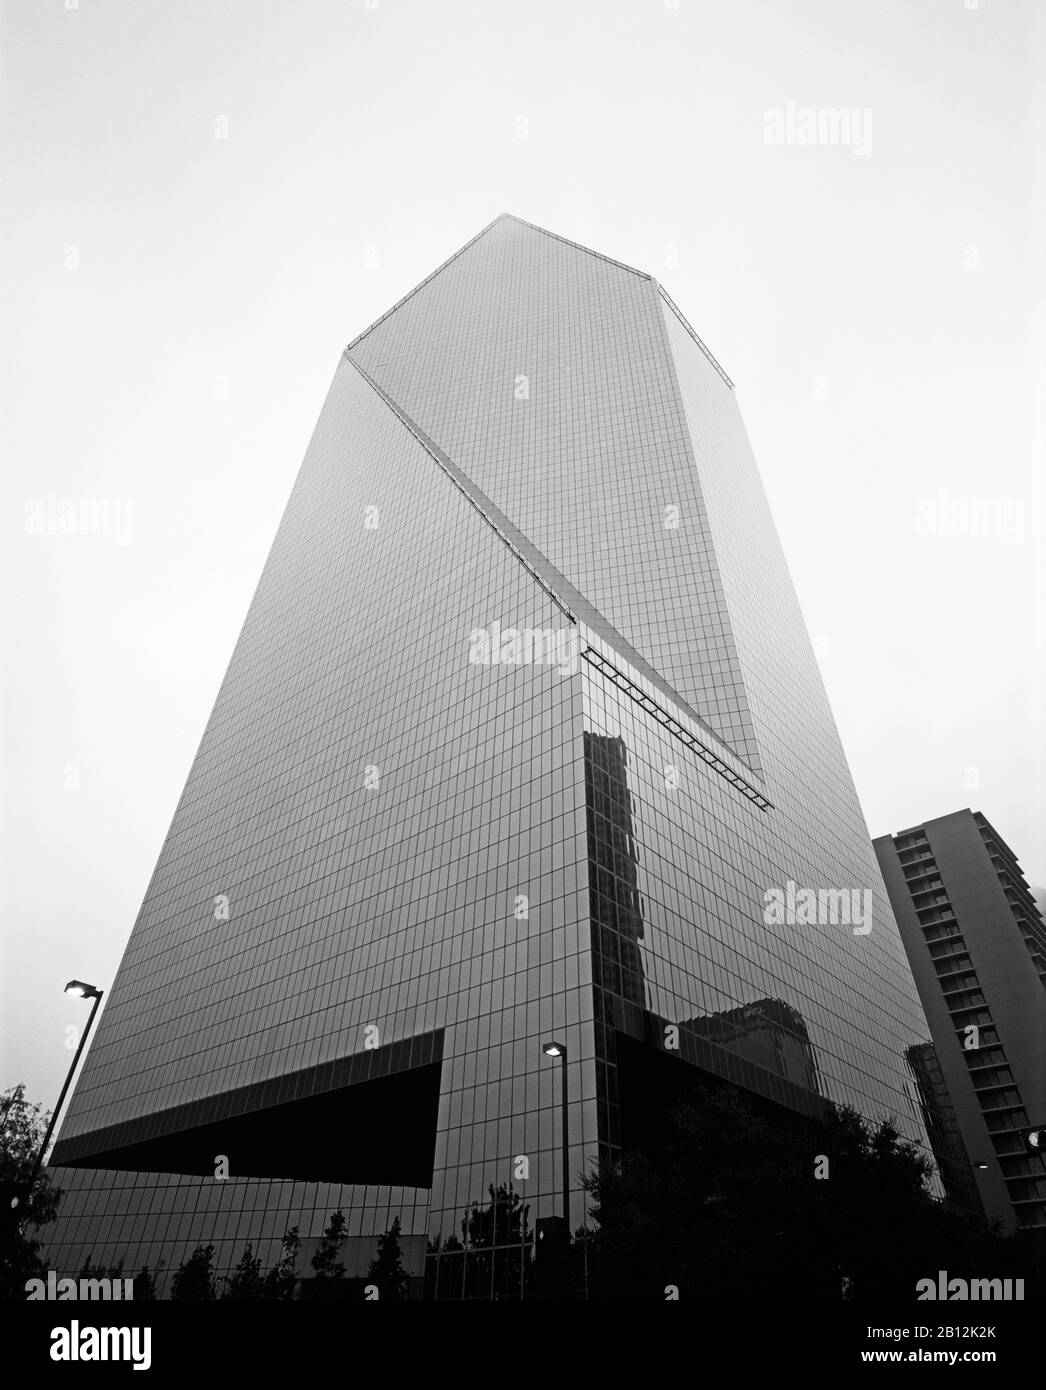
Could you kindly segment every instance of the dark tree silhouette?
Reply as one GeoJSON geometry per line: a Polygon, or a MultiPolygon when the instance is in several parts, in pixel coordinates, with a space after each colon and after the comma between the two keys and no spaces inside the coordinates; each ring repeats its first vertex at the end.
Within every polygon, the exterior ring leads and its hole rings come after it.
{"type": "Polygon", "coordinates": [[[345,1282],[345,1265],[338,1259],[346,1237],[347,1224],[343,1211],[339,1209],[331,1215],[317,1251],[310,1262],[315,1274],[307,1293],[312,1298],[334,1298],[344,1296],[347,1286],[345,1282]]]}
{"type": "Polygon", "coordinates": [[[299,1227],[295,1225],[287,1230],[282,1239],[279,1261],[265,1274],[262,1297],[267,1300],[280,1301],[294,1299],[298,1280],[297,1263],[301,1242],[299,1236],[299,1227]]]}
{"type": "Polygon", "coordinates": [[[736,1093],[706,1091],[676,1109],[674,1138],[661,1155],[626,1154],[620,1164],[586,1178],[598,1227],[587,1239],[590,1291],[596,1297],[663,1300],[670,1285],[685,1299],[914,1299],[916,1281],[943,1268],[962,1277],[1020,1275],[1017,1247],[971,1216],[935,1198],[925,1184],[932,1165],[888,1120],[873,1127],[852,1109],[829,1109],[821,1122],[775,1113],[772,1122],[736,1093]]]}
{"type": "Polygon", "coordinates": [[[400,1241],[401,1225],[398,1215],[388,1230],[377,1239],[377,1255],[368,1268],[367,1282],[377,1286],[381,1300],[402,1301],[408,1299],[409,1277],[402,1266],[400,1241]]]}
{"type": "Polygon", "coordinates": [[[87,1256],[78,1274],[78,1279],[89,1279],[96,1280],[100,1279],[115,1280],[124,1278],[124,1259],[119,1260],[115,1265],[94,1264],[92,1254],[87,1256]]]}
{"type": "Polygon", "coordinates": [[[210,1244],[197,1246],[190,1257],[174,1273],[172,1283],[171,1299],[175,1301],[204,1301],[216,1298],[216,1288],[213,1267],[214,1246],[210,1244]]]}
{"type": "Polygon", "coordinates": [[[0,1299],[24,1299],[26,1280],[45,1276],[49,1265],[39,1255],[40,1243],[32,1233],[55,1219],[62,1193],[51,1186],[51,1175],[44,1169],[37,1175],[30,1192],[26,1189],[46,1131],[49,1115],[42,1107],[26,1101],[24,1085],[20,1083],[0,1095],[0,1299]]]}
{"type": "Polygon", "coordinates": [[[439,1298],[492,1299],[518,1299],[530,1292],[533,1267],[533,1236],[529,1223],[529,1205],[524,1204],[521,1195],[506,1184],[488,1186],[489,1202],[483,1206],[474,1201],[464,1214],[461,1225],[461,1240],[451,1234],[442,1245],[438,1257],[438,1275],[434,1259],[428,1260],[427,1287],[431,1294],[438,1286],[439,1298]]]}
{"type": "Polygon", "coordinates": [[[159,1301],[158,1282],[164,1263],[161,1259],[154,1271],[146,1263],[133,1279],[133,1297],[135,1302],[159,1301]]]}
{"type": "Polygon", "coordinates": [[[261,1259],[253,1255],[252,1243],[247,1243],[240,1260],[233,1273],[226,1281],[226,1286],[221,1298],[235,1300],[261,1300],[264,1294],[265,1281],[261,1272],[261,1259]]]}

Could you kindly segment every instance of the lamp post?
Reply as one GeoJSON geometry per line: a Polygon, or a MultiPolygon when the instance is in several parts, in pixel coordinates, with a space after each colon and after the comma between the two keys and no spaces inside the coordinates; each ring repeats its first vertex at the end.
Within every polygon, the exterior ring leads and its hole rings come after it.
{"type": "MultiPolygon", "coordinates": [[[[71,980],[66,986],[64,992],[83,998],[93,998],[94,1002],[87,1022],[45,1134],[44,1139],[36,1158],[26,1189],[26,1197],[27,1203],[37,1177],[64,1100],[82,1052],[103,994],[102,990],[78,980],[71,980]]],[[[17,1205],[19,1199],[15,1198],[12,1202],[12,1206],[17,1205]]]]}
{"type": "Polygon", "coordinates": [[[564,1237],[569,1239],[570,1225],[569,1190],[569,1146],[568,1123],[567,1052],[565,1044],[555,1041],[549,1041],[542,1045],[543,1052],[548,1056],[561,1059],[562,1094],[562,1166],[564,1237]]]}

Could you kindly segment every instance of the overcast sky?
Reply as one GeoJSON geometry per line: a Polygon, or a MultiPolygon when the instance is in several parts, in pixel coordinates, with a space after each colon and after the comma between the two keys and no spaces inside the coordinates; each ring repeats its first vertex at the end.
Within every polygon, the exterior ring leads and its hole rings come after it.
{"type": "Polygon", "coordinates": [[[1043,15],[1033,0],[677,0],[186,0],[9,0],[2,14],[3,448],[3,1087],[24,1079],[33,1097],[53,1106],[86,1006],[60,993],[71,974],[109,987],[343,345],[503,210],[655,274],[733,379],[873,836],[966,806],[982,810],[1017,852],[1032,883],[1045,881],[1041,544],[1043,15]],[[60,534],[63,499],[91,500],[107,534],[60,534]]]}

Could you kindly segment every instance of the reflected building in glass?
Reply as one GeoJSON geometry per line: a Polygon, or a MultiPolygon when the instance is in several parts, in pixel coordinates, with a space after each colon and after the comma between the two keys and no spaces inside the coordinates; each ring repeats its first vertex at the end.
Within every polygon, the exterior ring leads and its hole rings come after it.
{"type": "Polygon", "coordinates": [[[655,1075],[737,1084],[765,1103],[813,1114],[830,1099],[877,1118],[894,1113],[910,1138],[926,1141],[905,1047],[927,1030],[729,379],[655,279],[510,216],[501,216],[349,346],[340,361],[52,1156],[67,1197],[47,1250],[61,1270],[94,1258],[176,1266],[197,1243],[214,1243],[218,1269],[229,1272],[247,1240],[271,1264],[288,1226],[314,1244],[335,1207],[347,1213],[354,1271],[397,1215],[410,1272],[440,1296],[504,1297],[528,1290],[535,1223],[562,1210],[560,1064],[541,1051],[552,1037],[567,1044],[570,1227],[587,1219],[581,1177],[637,1135],[635,1098],[655,1075]],[[870,925],[767,911],[770,897],[798,889],[822,895],[871,894],[870,925]]]}

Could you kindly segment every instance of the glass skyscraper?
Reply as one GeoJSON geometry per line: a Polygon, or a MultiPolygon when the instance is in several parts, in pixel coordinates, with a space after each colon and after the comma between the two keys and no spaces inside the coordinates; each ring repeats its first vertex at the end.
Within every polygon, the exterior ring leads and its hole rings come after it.
{"type": "Polygon", "coordinates": [[[552,1038],[566,1045],[571,1228],[586,1220],[582,1175],[630,1141],[634,1099],[668,1065],[742,1087],[765,1102],[812,1114],[827,1100],[852,1104],[873,1120],[892,1113],[911,1139],[926,1141],[905,1049],[928,1033],[729,379],[655,279],[508,215],[500,217],[348,346],[340,361],[69,1108],[52,1161],[67,1197],[47,1250],[59,1270],[95,1260],[177,1264],[199,1242],[213,1242],[220,1271],[232,1268],[248,1239],[270,1264],[289,1225],[314,1243],[337,1206],[349,1217],[350,1273],[363,1272],[374,1237],[400,1216],[411,1271],[441,1296],[513,1295],[525,1286],[534,1223],[562,1210],[560,1066],[541,1049],[552,1038]]]}
{"type": "Polygon", "coordinates": [[[928,1127],[946,1186],[955,1197],[1007,1228],[1046,1228],[1046,1158],[1026,1147],[1025,1132],[1046,1119],[1046,927],[1014,853],[983,814],[966,808],[873,842],[931,1031],[933,1045],[925,1055],[942,1117],[928,1127]]]}

